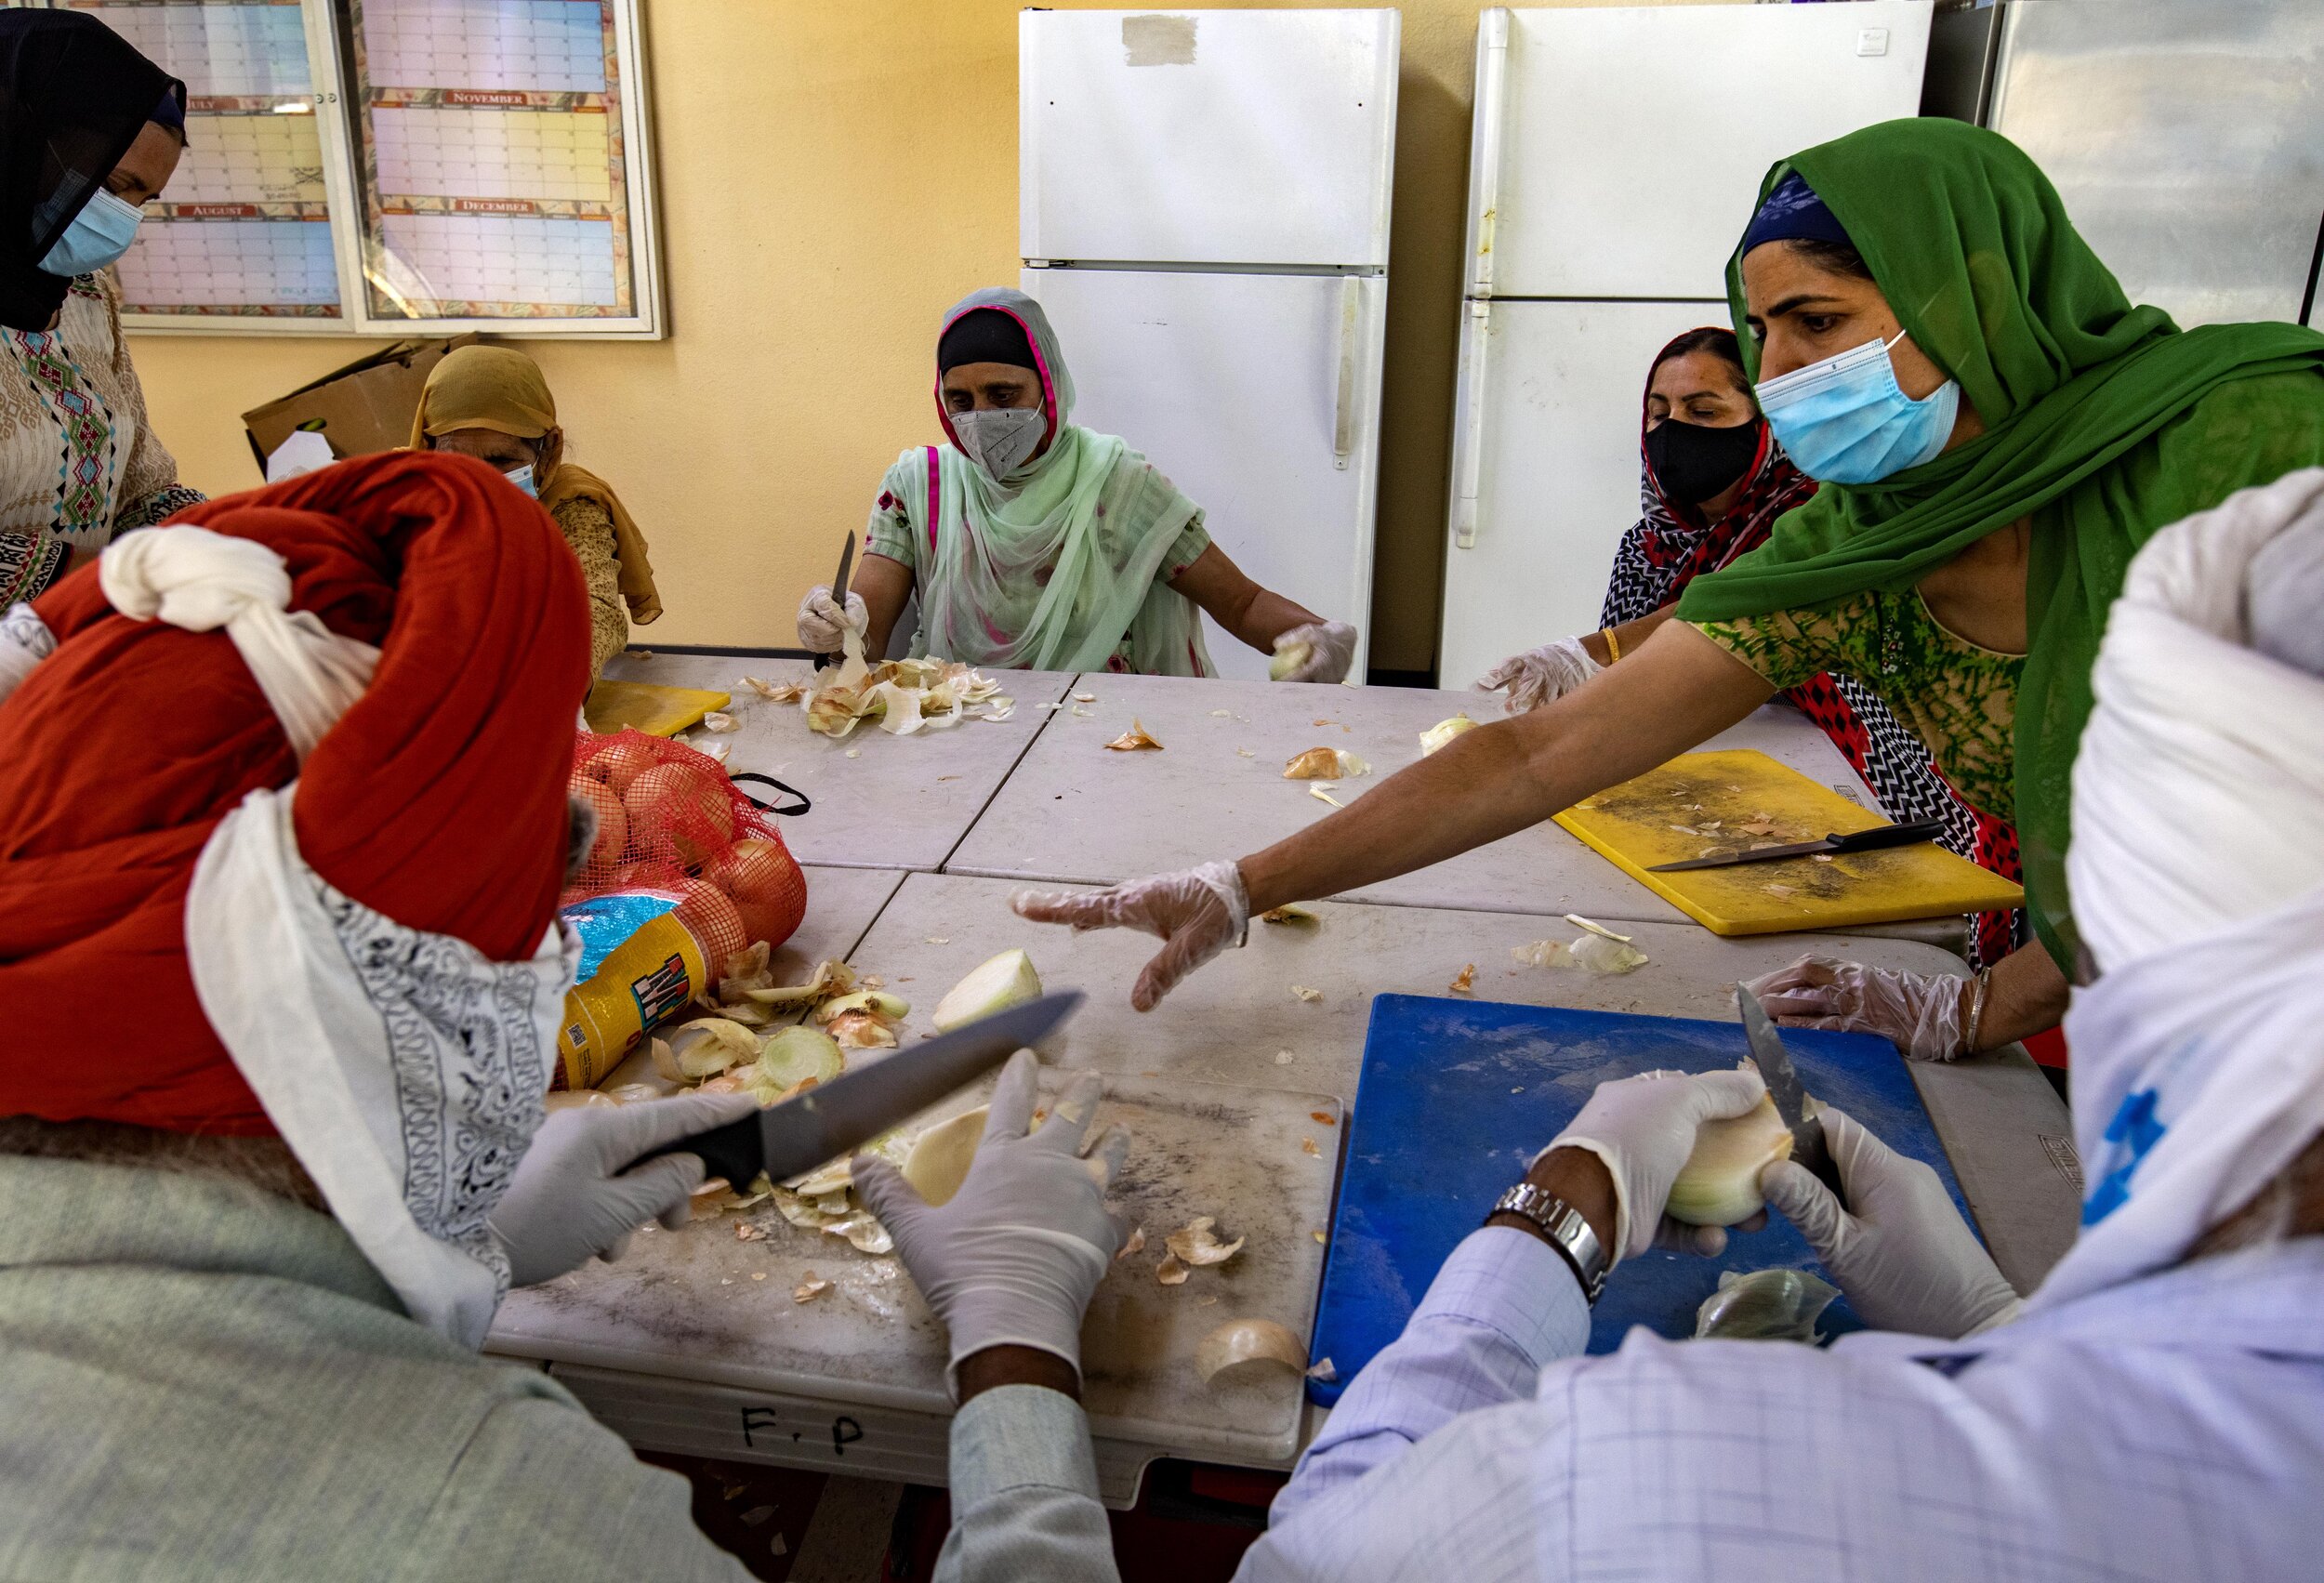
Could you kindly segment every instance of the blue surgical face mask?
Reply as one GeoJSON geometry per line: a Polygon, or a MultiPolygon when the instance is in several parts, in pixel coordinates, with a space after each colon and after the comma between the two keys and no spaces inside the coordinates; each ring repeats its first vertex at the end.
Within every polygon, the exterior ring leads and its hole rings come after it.
{"type": "Polygon", "coordinates": [[[101,189],[91,197],[42,259],[39,268],[53,275],[70,277],[95,271],[117,261],[128,249],[142,217],[141,209],[101,189]]]}
{"type": "Polygon", "coordinates": [[[1904,336],[1901,330],[1895,341],[1871,340],[1850,350],[1757,385],[1756,391],[1763,416],[1793,465],[1815,479],[1841,484],[1868,484],[1931,460],[1943,451],[1956,422],[1961,392],[1958,382],[1949,379],[1929,396],[1917,402],[1905,395],[1898,384],[1888,350],[1904,336]]]}
{"type": "Polygon", "coordinates": [[[535,480],[535,470],[533,465],[528,463],[508,471],[504,475],[507,481],[518,488],[529,497],[538,499],[538,492],[535,480]]]}

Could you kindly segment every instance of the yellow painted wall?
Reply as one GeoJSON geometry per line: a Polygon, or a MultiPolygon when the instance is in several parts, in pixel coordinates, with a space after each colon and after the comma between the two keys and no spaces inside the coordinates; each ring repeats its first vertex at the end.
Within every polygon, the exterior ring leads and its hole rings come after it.
{"type": "MultiPolygon", "coordinates": [[[[841,534],[860,527],[882,471],[902,447],[937,438],[929,395],[934,327],[942,310],[976,286],[1016,282],[1017,0],[644,0],[670,337],[657,344],[527,341],[556,390],[571,454],[616,485],[649,536],[667,614],[640,642],[788,644],[799,595],[832,572],[841,534]]],[[[1476,13],[1475,0],[1407,0],[1404,9],[1372,653],[1375,667],[1411,671],[1433,666],[1441,574],[1476,13]]],[[[376,346],[343,337],[141,336],[133,340],[154,425],[194,487],[223,494],[258,481],[238,415],[376,346]]]]}

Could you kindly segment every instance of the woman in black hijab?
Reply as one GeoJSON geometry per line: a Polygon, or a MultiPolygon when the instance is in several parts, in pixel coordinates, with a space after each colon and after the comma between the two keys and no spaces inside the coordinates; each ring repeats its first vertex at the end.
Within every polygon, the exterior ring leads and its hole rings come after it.
{"type": "Polygon", "coordinates": [[[144,204],[159,196],[184,149],[185,87],[93,16],[71,10],[0,9],[0,611],[31,599],[125,530],[155,522],[203,496],[178,484],[174,461],[151,433],[138,381],[120,331],[118,287],[103,270],[127,249],[144,204]]]}

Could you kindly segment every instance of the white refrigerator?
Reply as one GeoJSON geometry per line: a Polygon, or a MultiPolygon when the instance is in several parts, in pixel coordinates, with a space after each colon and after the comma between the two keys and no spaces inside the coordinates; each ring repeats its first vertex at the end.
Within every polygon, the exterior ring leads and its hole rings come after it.
{"type": "Polygon", "coordinates": [[[1669,338],[1695,325],[1728,323],[1723,271],[1769,165],[1789,153],[1869,124],[1918,113],[1932,9],[1929,0],[1858,0],[1858,4],[1486,10],[1480,15],[1462,314],[1439,666],[1440,685],[1464,687],[1509,654],[1595,627],[1618,541],[1639,516],[1639,407],[1650,358],[1669,338]]]}
{"type": "MultiPolygon", "coordinates": [[[[1369,628],[1380,380],[1400,20],[1393,9],[1157,12],[1026,10],[1020,15],[1022,286],[1051,317],[1079,391],[1075,421],[1124,437],[1201,506],[1213,539],[1255,580],[1328,617],[1369,628]]],[[[1269,659],[1206,621],[1207,646],[1222,675],[1264,679],[1269,659]]],[[[1363,679],[1367,647],[1360,642],[1351,677],[1363,679]]]]}

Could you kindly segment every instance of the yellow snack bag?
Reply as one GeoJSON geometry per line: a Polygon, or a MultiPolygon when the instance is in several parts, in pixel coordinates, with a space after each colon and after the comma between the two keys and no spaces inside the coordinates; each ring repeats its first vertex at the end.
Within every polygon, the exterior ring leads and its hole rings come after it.
{"type": "Polygon", "coordinates": [[[660,890],[613,891],[562,907],[560,915],[580,933],[584,948],[574,988],[568,993],[559,1043],[561,1061],[550,1088],[580,1089],[594,1087],[607,1076],[650,1029],[687,1005],[708,986],[707,969],[700,944],[674,915],[680,897],[660,890]]]}

